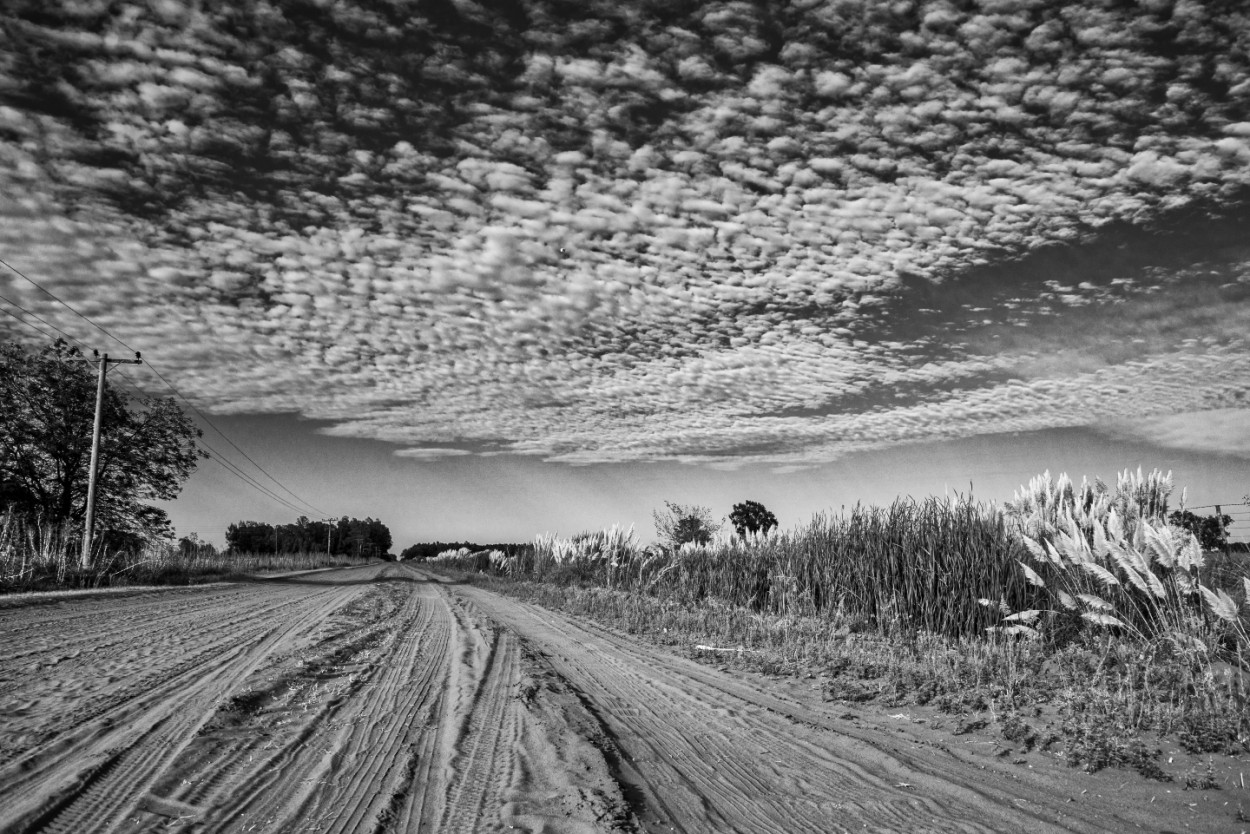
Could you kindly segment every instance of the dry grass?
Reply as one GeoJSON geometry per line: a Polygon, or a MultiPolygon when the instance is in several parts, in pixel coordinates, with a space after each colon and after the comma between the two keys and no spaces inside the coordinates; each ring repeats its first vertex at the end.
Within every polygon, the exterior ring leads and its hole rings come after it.
{"type": "Polygon", "coordinates": [[[153,544],[140,551],[101,552],[94,555],[92,566],[85,570],[80,567],[77,540],[68,528],[31,524],[12,514],[0,515],[0,593],[77,588],[111,587],[137,585],[188,585],[254,575],[363,564],[372,560],[314,553],[254,554],[187,554],[165,543],[153,544]]]}

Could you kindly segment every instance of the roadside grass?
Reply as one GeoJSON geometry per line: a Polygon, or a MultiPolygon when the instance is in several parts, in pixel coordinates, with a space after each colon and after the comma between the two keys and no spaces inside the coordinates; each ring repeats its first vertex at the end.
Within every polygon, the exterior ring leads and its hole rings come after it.
{"type": "Polygon", "coordinates": [[[26,524],[11,515],[0,515],[0,594],[37,591],[152,585],[188,585],[247,578],[255,575],[367,564],[374,560],[316,553],[229,554],[186,553],[169,545],[153,545],[138,551],[97,552],[88,569],[81,568],[76,544],[66,529],[26,524]]]}
{"type": "Polygon", "coordinates": [[[818,678],[829,701],[934,707],[953,734],[988,728],[1021,751],[1044,750],[1088,771],[1129,766],[1150,778],[1169,779],[1156,761],[1163,738],[1193,755],[1250,752],[1250,664],[1246,596],[1250,589],[1250,563],[1236,557],[1210,560],[1190,538],[1165,524],[1169,478],[1124,472],[1116,489],[1039,477],[1003,510],[961,499],[898,502],[890,508],[858,508],[843,517],[822,517],[791,533],[747,540],[730,538],[674,551],[638,547],[631,531],[614,528],[567,538],[542,536],[523,554],[448,552],[426,564],[534,603],[581,616],[712,662],[774,674],[818,678]]]}

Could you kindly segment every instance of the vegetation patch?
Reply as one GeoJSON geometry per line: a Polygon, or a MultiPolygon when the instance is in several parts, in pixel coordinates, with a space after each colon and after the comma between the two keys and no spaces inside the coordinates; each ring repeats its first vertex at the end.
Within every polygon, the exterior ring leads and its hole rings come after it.
{"type": "Polygon", "coordinates": [[[706,515],[670,503],[656,525],[671,538],[660,546],[640,547],[631,531],[617,527],[567,538],[541,536],[526,551],[444,552],[429,564],[540,605],[587,617],[727,668],[819,678],[825,698],[850,704],[927,705],[951,717],[941,723],[954,734],[992,730],[1010,750],[1048,750],[1083,770],[1128,767],[1154,779],[1169,779],[1158,762],[1163,739],[1191,754],[1234,754],[1250,750],[1250,688],[1244,685],[1250,653],[1245,602],[1250,585],[1246,563],[1223,558],[1215,571],[1195,536],[1168,514],[1169,477],[1125,472],[1115,488],[1039,477],[1003,509],[961,499],[898,502],[889,508],[858,508],[840,517],[823,516],[791,533],[704,534],[706,515]]]}

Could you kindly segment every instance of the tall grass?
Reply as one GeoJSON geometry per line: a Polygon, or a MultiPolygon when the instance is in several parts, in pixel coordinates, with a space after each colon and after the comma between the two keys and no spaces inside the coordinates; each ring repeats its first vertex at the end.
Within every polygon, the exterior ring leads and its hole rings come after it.
{"type": "Polygon", "coordinates": [[[886,508],[857,506],[846,515],[821,515],[794,531],[742,538],[728,532],[705,545],[687,544],[676,550],[641,546],[632,528],[613,527],[568,538],[544,533],[523,553],[448,551],[436,560],[449,566],[565,585],[595,586],[640,593],[685,606],[711,601],[766,615],[851,618],[882,634],[933,634],[957,639],[999,634],[1039,636],[1037,625],[1060,629],[1112,627],[1138,637],[1180,632],[1209,642],[1213,634],[1245,643],[1245,628],[1238,612],[1250,587],[1215,588],[1199,582],[1204,560],[1194,536],[1166,524],[1171,475],[1121,472],[1114,492],[1100,482],[1075,486],[1066,476],[1034,478],[1006,507],[977,503],[968,498],[900,500],[886,508]]]}
{"type": "Polygon", "coordinates": [[[371,560],[318,553],[238,554],[187,553],[165,542],[155,542],[135,551],[97,551],[88,569],[80,567],[79,537],[70,525],[50,525],[33,522],[9,512],[0,514],[0,593],[67,588],[88,588],[139,585],[192,584],[257,574],[315,569],[367,563],[371,560]]]}
{"type": "Polygon", "coordinates": [[[976,603],[979,598],[990,594],[1009,605],[1026,606],[1038,596],[1016,566],[1028,551],[1002,512],[961,497],[949,500],[933,498],[923,501],[901,500],[886,508],[858,506],[844,516],[821,515],[796,531],[744,538],[728,533],[703,546],[688,544],[677,550],[641,547],[632,528],[616,527],[566,538],[550,534],[539,535],[530,551],[511,557],[451,552],[439,555],[438,562],[471,570],[488,570],[511,577],[641,592],[681,605],[697,605],[710,600],[762,614],[858,618],[865,627],[891,633],[925,631],[954,637],[982,632],[999,618],[976,603]]]}

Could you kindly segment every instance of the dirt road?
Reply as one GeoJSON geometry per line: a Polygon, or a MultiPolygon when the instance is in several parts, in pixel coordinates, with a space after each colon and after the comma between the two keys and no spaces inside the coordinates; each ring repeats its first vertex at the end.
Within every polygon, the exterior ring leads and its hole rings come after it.
{"type": "Polygon", "coordinates": [[[672,832],[1000,831],[1241,830],[1230,814],[1194,807],[1170,793],[1156,804],[1138,776],[1114,776],[1010,771],[1010,765],[937,745],[805,695],[799,687],[721,672],[594,626],[467,586],[450,584],[410,566],[391,564],[208,587],[0,598],[0,832],[477,832],[672,832]]]}

